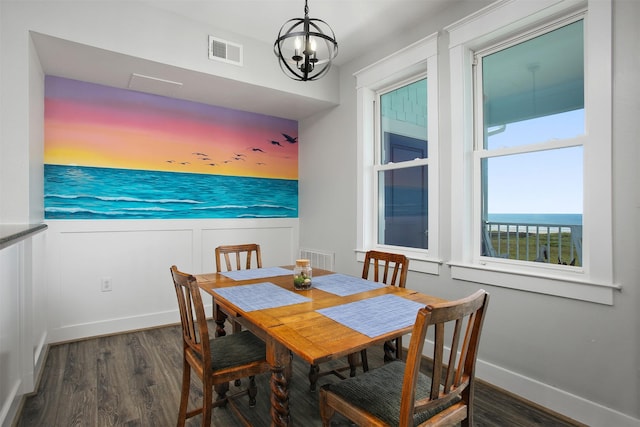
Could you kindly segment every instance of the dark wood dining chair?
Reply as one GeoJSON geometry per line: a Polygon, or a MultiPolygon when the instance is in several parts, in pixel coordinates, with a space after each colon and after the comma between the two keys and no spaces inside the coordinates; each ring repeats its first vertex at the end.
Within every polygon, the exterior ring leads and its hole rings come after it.
{"type": "MultiPolygon", "coordinates": [[[[373,281],[383,283],[390,286],[397,286],[405,289],[409,265],[409,260],[405,255],[394,253],[372,250],[366,252],[363,268],[362,278],[373,281]],[[372,278],[369,277],[372,272],[372,278]]],[[[402,337],[399,337],[392,341],[388,341],[384,343],[384,360],[387,362],[397,359],[402,359],[402,337]]],[[[368,371],[368,363],[366,349],[361,351],[361,361],[364,371],[368,371]]]]}
{"type": "Polygon", "coordinates": [[[256,268],[262,268],[262,263],[260,247],[258,244],[241,244],[237,245],[223,245],[215,248],[216,268],[216,272],[222,272],[221,254],[223,256],[225,263],[226,271],[256,268]],[[255,266],[251,263],[254,258],[255,260],[255,266]],[[235,263],[231,264],[234,259],[235,263]]]}
{"type": "Polygon", "coordinates": [[[236,398],[245,395],[249,395],[249,406],[255,406],[257,390],[254,376],[270,370],[266,358],[266,347],[264,342],[248,331],[212,339],[209,338],[207,322],[199,288],[194,276],[180,272],[175,265],[170,268],[177,297],[182,327],[183,355],[183,370],[181,394],[177,426],[184,426],[187,419],[202,413],[202,426],[210,426],[213,408],[228,404],[247,426],[249,422],[232,401],[236,398]],[[192,370],[202,381],[202,407],[189,411],[188,408],[192,370]],[[227,396],[230,381],[245,377],[249,377],[248,388],[227,396]],[[213,393],[214,388],[217,394],[214,402],[213,393]]]}
{"type": "Polygon", "coordinates": [[[481,332],[490,296],[482,289],[470,296],[459,300],[426,306],[418,311],[409,346],[406,361],[398,360],[383,365],[356,377],[332,384],[323,385],[320,390],[320,410],[323,427],[327,427],[336,411],[358,425],[377,426],[453,426],[459,423],[464,427],[473,425],[473,411],[475,379],[475,368],[481,332]],[[425,339],[428,328],[433,325],[435,330],[433,359],[430,367],[425,374],[420,370],[425,339]],[[445,346],[450,349],[450,356],[445,360],[445,346]]]}
{"type": "MultiPolygon", "coordinates": [[[[408,268],[408,260],[405,255],[371,250],[366,253],[365,258],[362,276],[363,279],[371,280],[393,286],[405,287],[408,268]],[[369,272],[372,271],[372,279],[369,279],[369,272]]],[[[315,392],[315,386],[319,377],[327,375],[334,375],[342,379],[347,378],[341,373],[348,369],[350,378],[355,376],[357,367],[361,365],[364,372],[368,371],[368,361],[366,348],[360,352],[360,361],[358,361],[358,353],[348,355],[348,366],[341,366],[335,367],[321,372],[319,365],[311,365],[309,373],[310,385],[311,390],[315,392]]],[[[397,358],[401,357],[402,346],[401,337],[392,342],[388,342],[384,344],[385,352],[385,361],[390,360],[394,360],[392,354],[396,352],[397,358]]]]}
{"type": "MultiPolygon", "coordinates": [[[[255,268],[262,268],[261,250],[258,244],[253,243],[249,244],[227,245],[222,245],[215,248],[216,272],[230,271],[255,268]]],[[[214,314],[214,319],[217,325],[216,330],[216,336],[221,336],[226,334],[224,327],[225,323],[223,319],[227,316],[218,316],[219,307],[213,300],[214,314]]],[[[233,333],[241,330],[240,324],[236,322],[232,322],[233,333]]]]}

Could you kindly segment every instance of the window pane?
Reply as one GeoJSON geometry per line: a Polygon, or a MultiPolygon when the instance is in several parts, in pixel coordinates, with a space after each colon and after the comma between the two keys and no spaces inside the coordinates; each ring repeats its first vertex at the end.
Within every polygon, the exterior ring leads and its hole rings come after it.
{"type": "Polygon", "coordinates": [[[381,128],[382,141],[381,146],[381,164],[386,164],[390,162],[398,162],[427,157],[427,79],[425,78],[387,93],[380,96],[381,128]]]}
{"type": "Polygon", "coordinates": [[[575,265],[581,265],[582,217],[583,207],[583,147],[572,147],[560,149],[484,159],[482,165],[482,255],[513,259],[554,263],[569,263],[575,258],[575,265]]]}
{"type": "Polygon", "coordinates": [[[484,148],[489,149],[514,146],[576,136],[584,134],[584,70],[583,21],[581,20],[550,32],[486,56],[482,58],[482,82],[483,100],[484,148]]]}
{"type": "Polygon", "coordinates": [[[428,166],[421,166],[383,171],[379,172],[379,189],[378,242],[382,244],[424,249],[428,249],[428,166]]]}

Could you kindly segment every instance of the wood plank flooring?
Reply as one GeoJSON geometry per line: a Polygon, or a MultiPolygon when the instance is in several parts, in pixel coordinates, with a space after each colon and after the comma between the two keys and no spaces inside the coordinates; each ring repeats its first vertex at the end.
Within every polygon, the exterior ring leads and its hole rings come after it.
{"type": "MultiPolygon", "coordinates": [[[[26,398],[21,412],[15,423],[17,427],[44,426],[48,427],[77,426],[102,427],[112,426],[143,427],[174,426],[177,418],[182,365],[181,354],[181,331],[178,325],[54,345],[49,350],[37,393],[26,398]]],[[[580,425],[485,384],[478,382],[476,390],[475,425],[480,427],[489,426],[576,426],[580,425]]],[[[309,392],[307,374],[309,365],[294,357],[294,370],[290,393],[290,410],[295,426],[321,426],[318,410],[318,392],[309,392]]],[[[245,397],[237,402],[255,427],[270,425],[268,374],[257,377],[259,389],[257,407],[249,408],[245,397]]],[[[233,427],[242,425],[229,408],[218,408],[213,410],[212,425],[233,427]]],[[[372,368],[382,364],[382,349],[374,348],[369,351],[369,363],[372,368]]],[[[194,408],[201,393],[198,379],[192,381],[192,396],[194,408]]],[[[333,426],[349,426],[349,422],[336,416],[333,421],[333,426]]],[[[320,377],[319,385],[339,380],[332,376],[320,377]]],[[[201,425],[200,415],[188,421],[189,426],[201,425]]]]}

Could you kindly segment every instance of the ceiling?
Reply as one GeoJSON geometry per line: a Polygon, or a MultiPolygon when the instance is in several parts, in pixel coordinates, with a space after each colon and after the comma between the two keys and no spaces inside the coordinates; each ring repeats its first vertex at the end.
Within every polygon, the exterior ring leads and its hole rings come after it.
{"type": "MultiPolygon", "coordinates": [[[[339,53],[334,63],[340,65],[348,62],[388,37],[401,32],[414,25],[418,25],[420,20],[443,9],[458,0],[308,0],[309,17],[323,20],[334,30],[339,47],[339,53]]],[[[252,38],[264,42],[273,43],[282,25],[291,18],[304,18],[304,0],[141,0],[145,3],[206,24],[252,38]]]]}
{"type": "MultiPolygon", "coordinates": [[[[33,39],[45,73],[115,87],[138,90],[155,94],[298,120],[332,106],[328,102],[247,84],[206,74],[128,56],[40,34],[34,34],[33,39]],[[161,77],[184,84],[178,91],[174,85],[151,81],[140,87],[129,87],[133,73],[161,77]],[[208,91],[201,89],[208,87],[217,89],[208,91]]],[[[434,14],[460,0],[309,0],[309,17],[325,20],[335,33],[340,49],[334,64],[339,65],[347,63],[386,39],[416,25],[427,16],[434,14]]],[[[272,45],[281,27],[288,19],[304,17],[304,0],[137,0],[143,3],[209,25],[213,28],[228,31],[272,45]]]]}

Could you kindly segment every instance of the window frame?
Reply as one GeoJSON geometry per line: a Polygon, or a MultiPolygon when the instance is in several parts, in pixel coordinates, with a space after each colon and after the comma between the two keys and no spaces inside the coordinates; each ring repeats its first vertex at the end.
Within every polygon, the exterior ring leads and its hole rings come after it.
{"type": "Polygon", "coordinates": [[[438,91],[437,34],[432,34],[377,62],[355,73],[357,97],[357,191],[357,214],[356,259],[363,262],[365,251],[373,249],[401,253],[411,259],[410,270],[433,274],[439,274],[442,261],[438,257],[439,236],[438,217],[438,190],[439,186],[438,171],[438,91]],[[380,147],[379,94],[427,77],[427,123],[428,159],[415,160],[402,163],[402,167],[415,166],[421,163],[428,163],[428,228],[429,232],[428,249],[421,249],[378,244],[378,171],[393,167],[393,165],[380,165],[379,160],[380,147]]]}
{"type": "MultiPolygon", "coordinates": [[[[503,287],[611,305],[613,301],[613,291],[620,287],[613,283],[611,163],[612,102],[611,37],[611,1],[541,0],[537,2],[517,0],[498,2],[446,28],[449,35],[452,135],[452,221],[462,226],[452,228],[452,259],[450,263],[452,278],[503,287]],[[480,256],[480,184],[475,167],[480,164],[474,149],[476,127],[473,64],[476,53],[560,20],[584,12],[585,86],[585,135],[582,143],[584,150],[583,267],[577,268],[558,265],[532,265],[480,256]]],[[[576,140],[565,143],[575,145],[576,140]]]]}

